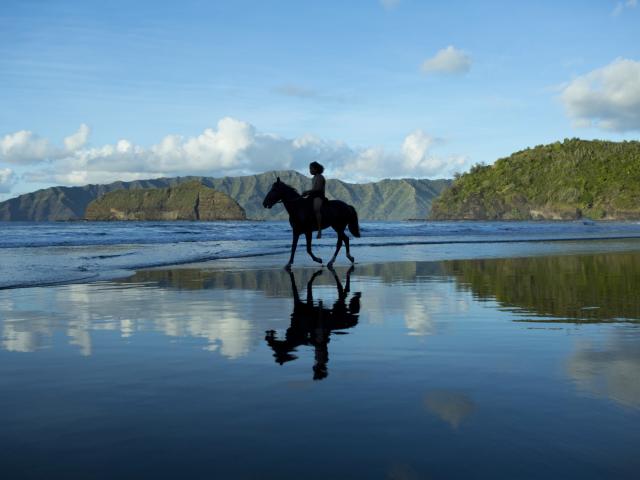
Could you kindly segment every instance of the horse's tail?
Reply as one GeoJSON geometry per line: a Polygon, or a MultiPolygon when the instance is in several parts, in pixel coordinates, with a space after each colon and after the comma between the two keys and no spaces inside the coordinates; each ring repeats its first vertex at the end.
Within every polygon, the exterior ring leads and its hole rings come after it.
{"type": "Polygon", "coordinates": [[[353,206],[348,206],[349,210],[349,215],[348,230],[352,233],[354,237],[360,237],[360,231],[357,212],[353,206]]]}

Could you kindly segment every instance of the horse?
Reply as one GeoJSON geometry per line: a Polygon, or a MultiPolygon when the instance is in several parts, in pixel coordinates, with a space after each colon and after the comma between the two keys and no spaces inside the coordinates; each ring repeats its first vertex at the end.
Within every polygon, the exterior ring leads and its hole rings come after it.
{"type": "MultiPolygon", "coordinates": [[[[285,268],[290,268],[293,263],[298,240],[300,235],[305,234],[307,252],[315,262],[322,264],[322,259],[314,255],[311,248],[312,232],[318,229],[316,218],[311,200],[301,196],[296,189],[284,183],[278,177],[265,197],[263,203],[264,208],[271,208],[277,203],[282,202],[289,215],[289,222],[292,228],[293,235],[290,258],[285,268]]],[[[354,237],[360,237],[360,232],[357,213],[354,207],[340,200],[329,200],[323,202],[321,211],[322,219],[321,229],[330,227],[334,229],[338,236],[335,253],[326,266],[331,269],[344,241],[346,249],[346,255],[352,264],[356,261],[350,253],[350,247],[349,238],[345,232],[346,226],[354,237]]]]}

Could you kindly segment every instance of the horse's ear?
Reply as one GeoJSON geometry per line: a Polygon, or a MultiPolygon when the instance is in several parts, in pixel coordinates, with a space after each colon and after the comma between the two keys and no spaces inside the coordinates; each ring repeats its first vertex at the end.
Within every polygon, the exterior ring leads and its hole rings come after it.
{"type": "Polygon", "coordinates": [[[277,183],[280,183],[280,177],[277,177],[277,183]]]}

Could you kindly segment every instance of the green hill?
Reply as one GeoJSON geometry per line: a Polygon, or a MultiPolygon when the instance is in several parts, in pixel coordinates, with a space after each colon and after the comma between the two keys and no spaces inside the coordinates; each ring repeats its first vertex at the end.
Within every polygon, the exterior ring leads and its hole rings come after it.
{"type": "Polygon", "coordinates": [[[434,201],[430,218],[438,220],[452,219],[505,220],[549,219],[572,219],[586,217],[596,219],[640,219],[640,142],[634,141],[626,142],[590,141],[572,139],[520,151],[489,166],[477,165],[467,173],[457,177],[451,187],[447,189],[434,201]]]}
{"type": "Polygon", "coordinates": [[[85,216],[87,220],[199,220],[205,221],[218,220],[240,220],[247,219],[244,210],[232,199],[227,195],[207,187],[196,181],[182,183],[174,187],[162,188],[125,190],[117,190],[109,193],[91,202],[86,209],[85,216]]]}
{"type": "MultiPolygon", "coordinates": [[[[288,218],[282,206],[278,205],[270,210],[263,208],[262,201],[277,176],[300,191],[310,189],[310,178],[294,171],[280,171],[248,176],[215,178],[211,177],[180,177],[112,183],[105,185],[88,185],[80,187],[53,187],[26,194],[0,203],[0,221],[55,221],[78,220],[85,218],[85,210],[90,202],[111,191],[170,187],[186,182],[196,180],[207,186],[230,196],[244,209],[248,219],[271,220],[288,218]]],[[[327,196],[343,200],[355,206],[361,219],[384,220],[425,219],[429,214],[432,199],[450,184],[449,180],[408,179],[398,180],[383,180],[375,183],[355,184],[329,179],[327,183],[327,196]]]]}

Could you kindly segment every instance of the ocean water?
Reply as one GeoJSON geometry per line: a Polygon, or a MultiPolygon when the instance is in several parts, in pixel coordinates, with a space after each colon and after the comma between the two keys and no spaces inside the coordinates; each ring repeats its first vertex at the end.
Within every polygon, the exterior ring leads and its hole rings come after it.
{"type": "MultiPolygon", "coordinates": [[[[64,223],[0,222],[0,289],[61,283],[94,281],[126,276],[139,269],[207,261],[282,255],[289,251],[291,235],[288,222],[74,222],[64,223]]],[[[415,245],[433,246],[435,250],[446,250],[450,256],[476,249],[483,245],[507,245],[522,242],[530,244],[592,240],[640,238],[640,222],[606,222],[577,221],[571,222],[361,222],[362,238],[352,240],[354,253],[363,248],[380,249],[415,245]]],[[[336,240],[333,231],[327,230],[323,240],[313,240],[316,247],[330,252],[336,240]]],[[[298,249],[297,259],[304,262],[303,239],[298,249]]]]}
{"type": "MultiPolygon", "coordinates": [[[[281,268],[245,268],[240,260],[209,262],[203,269],[186,266],[141,271],[116,280],[0,290],[0,467],[4,479],[132,479],[143,478],[324,479],[636,479],[640,470],[640,242],[634,239],[635,251],[610,252],[617,241],[554,242],[570,254],[508,257],[502,244],[473,244],[473,251],[491,247],[501,258],[431,261],[391,261],[357,264],[353,269],[281,268]],[[577,245],[599,244],[600,253],[577,253],[577,245]]],[[[423,247],[412,245],[394,249],[415,254],[423,247]]]]}

